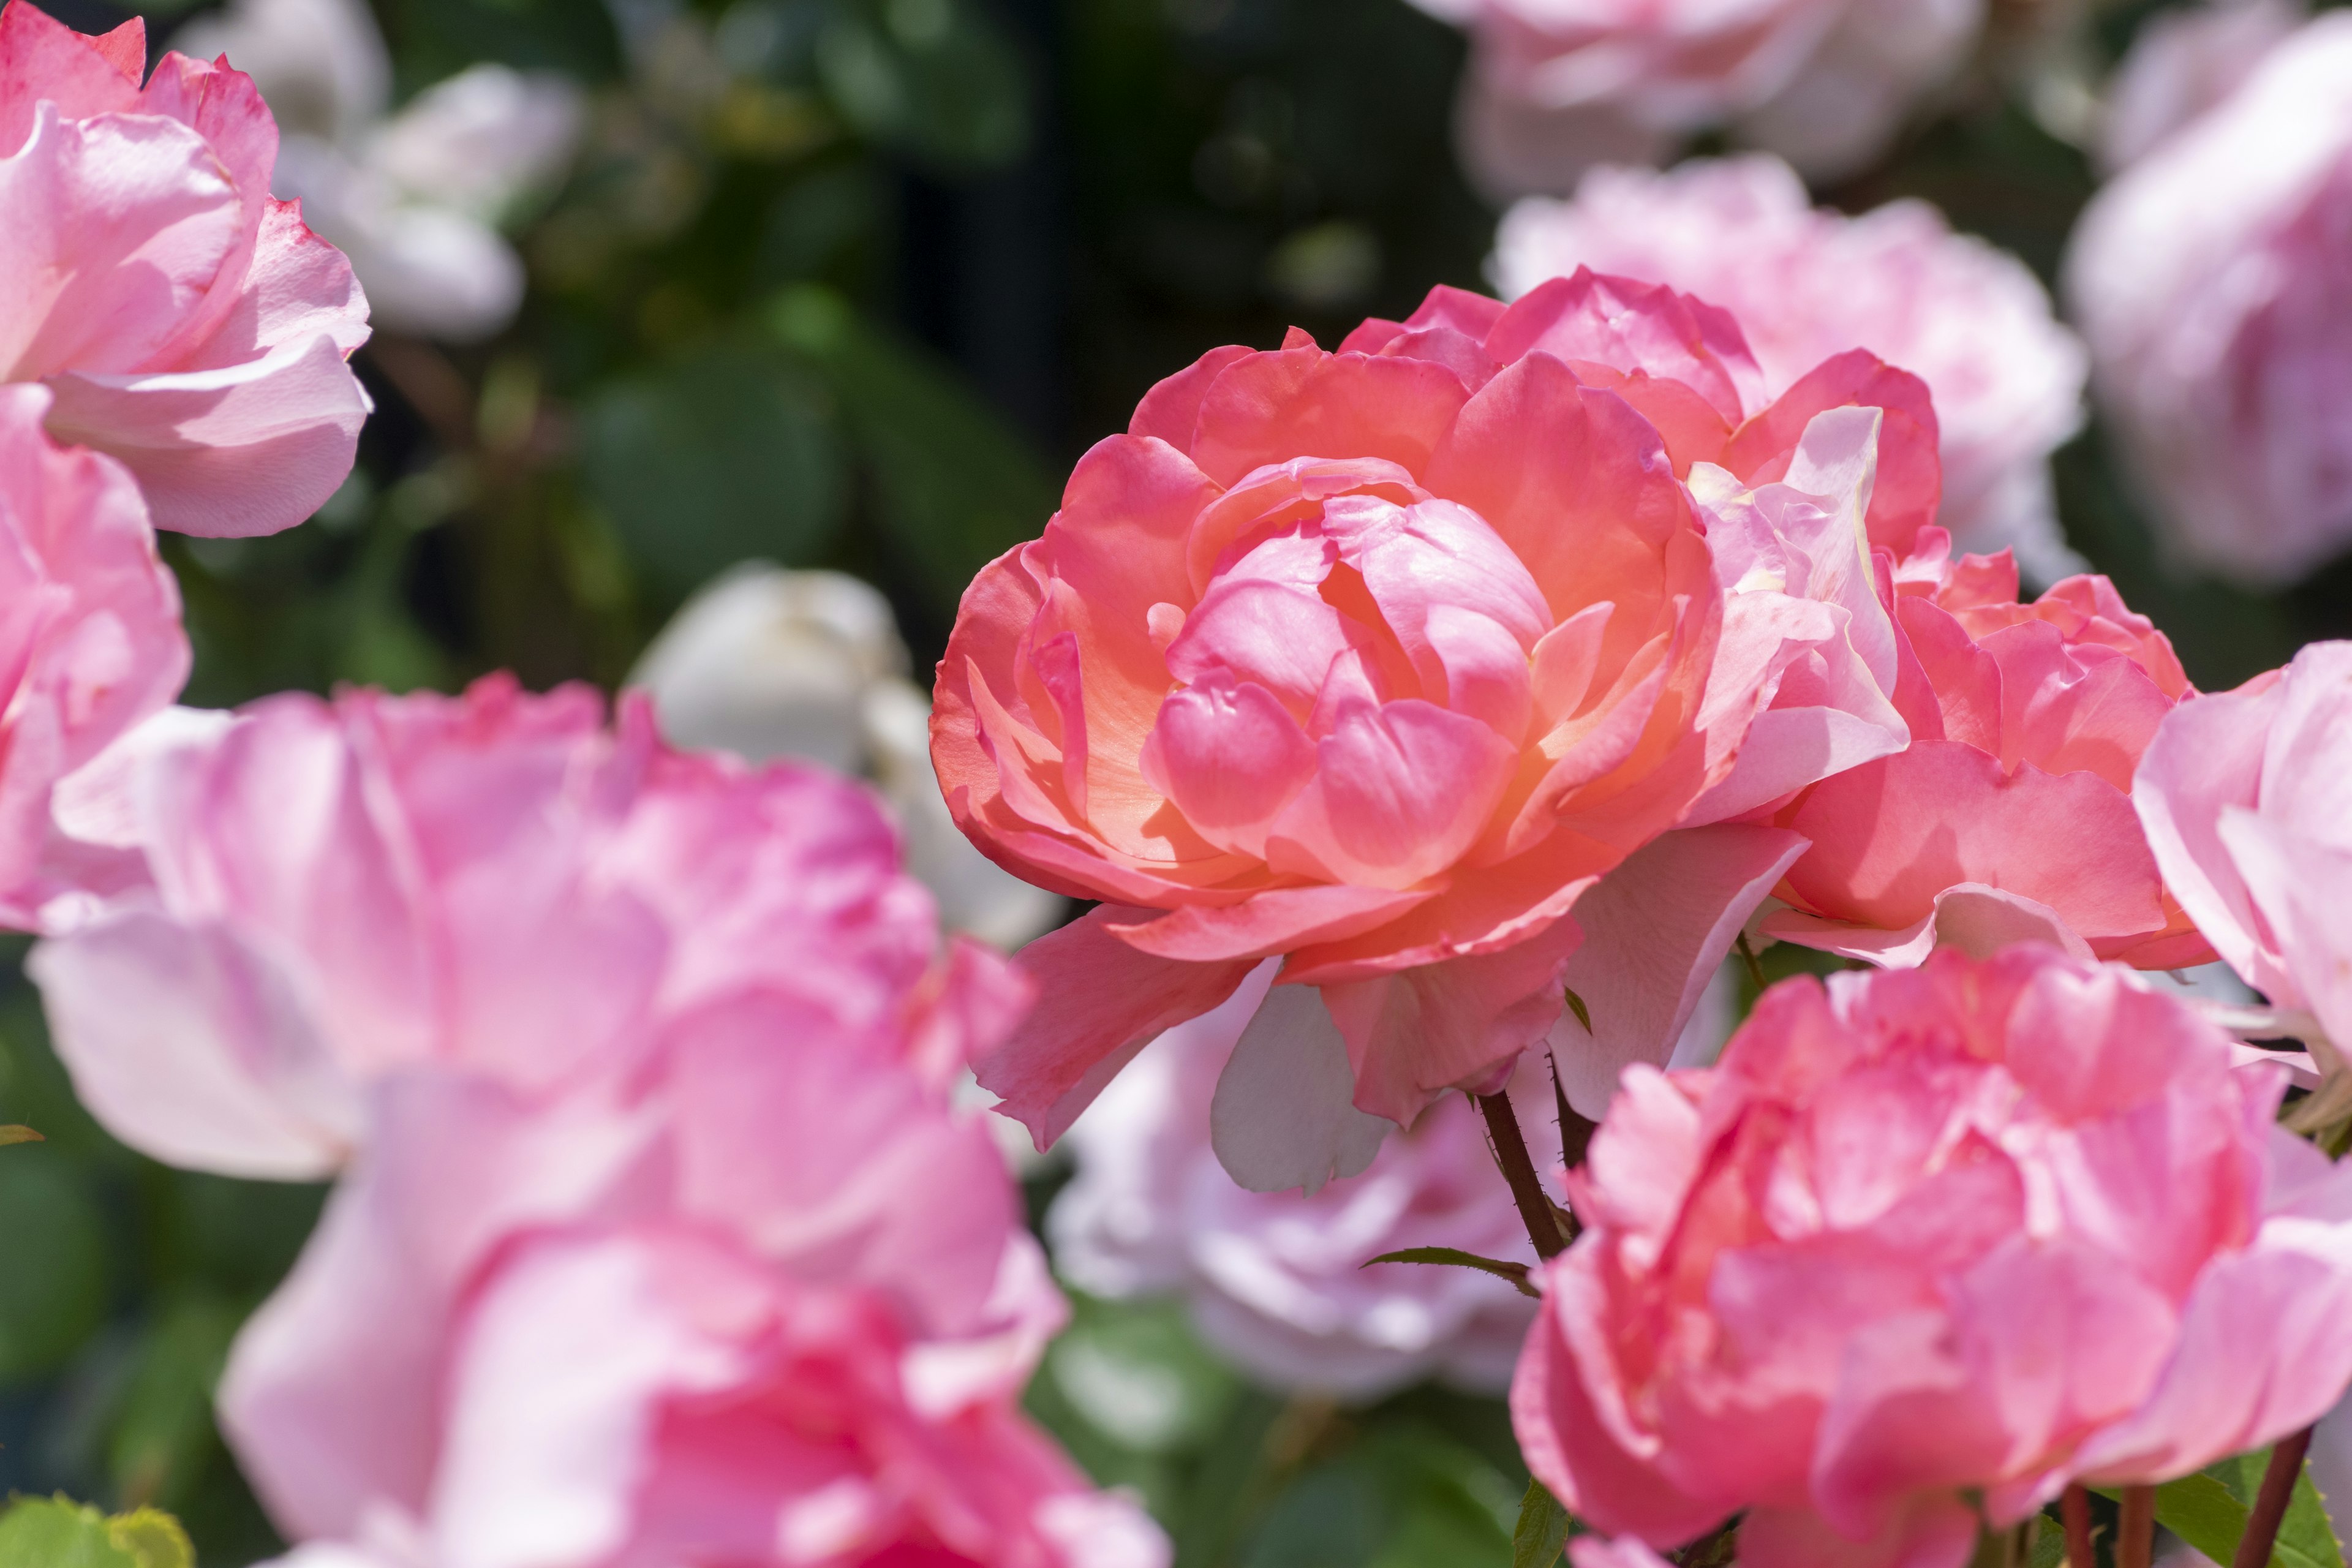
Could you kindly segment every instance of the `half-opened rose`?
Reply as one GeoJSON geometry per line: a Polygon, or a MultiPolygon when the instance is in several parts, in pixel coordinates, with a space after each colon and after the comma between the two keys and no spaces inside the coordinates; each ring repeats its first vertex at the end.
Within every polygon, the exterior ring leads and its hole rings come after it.
{"type": "MultiPolygon", "coordinates": [[[[1400,1124],[1447,1086],[1490,1087],[1560,1013],[1559,971],[1580,937],[1568,910],[1599,877],[1676,822],[1732,768],[1784,638],[1769,616],[1731,623],[1690,495],[1676,477],[1706,461],[1758,485],[1787,473],[1814,414],[1848,404],[1880,406],[1868,533],[1906,546],[1933,510],[1937,469],[1924,388],[1864,354],[1842,355],[1763,408],[1760,375],[1728,316],[1669,290],[1580,273],[1502,304],[1442,289],[1408,322],[1368,321],[1333,354],[1296,332],[1279,352],[1220,349],[1150,392],[1129,426],[1083,458],[1045,536],[991,563],[969,590],[940,670],[933,731],[938,773],[960,824],[1000,865],[1103,908],[1024,951],[1044,1001],[981,1079],[1047,1142],[1146,1039],[1222,1002],[1262,959],[1286,959],[1266,1005],[1286,1021],[1244,1030],[1229,1068],[1302,1113],[1267,1119],[1281,1155],[1244,1173],[1230,1136],[1218,1151],[1248,1185],[1289,1186],[1362,1169],[1373,1144],[1307,1110],[1307,1083],[1400,1124]]],[[[1760,802],[1821,776],[1818,767],[1745,784],[1760,802]]]]}

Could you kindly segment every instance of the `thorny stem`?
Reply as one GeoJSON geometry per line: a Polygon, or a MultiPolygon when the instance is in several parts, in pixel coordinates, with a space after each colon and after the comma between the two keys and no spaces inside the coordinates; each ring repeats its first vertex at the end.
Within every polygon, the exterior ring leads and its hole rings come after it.
{"type": "Polygon", "coordinates": [[[2308,1427],[2278,1442],[2266,1468],[2245,1530],[2232,1561],[2231,1568],[2264,1568],[2271,1561],[2276,1537],[2290,1503],[2313,1435],[2308,1427]]]}
{"type": "Polygon", "coordinates": [[[2116,1568],[2150,1568],[2154,1538],[2155,1487],[2143,1485],[2123,1488],[2121,1494],[2121,1520],[2116,1552],[2116,1568]]]}
{"type": "Polygon", "coordinates": [[[1736,949],[1742,961],[1748,976],[1759,994],[1768,987],[1768,982],[1758,955],[1749,942],[1746,932],[1742,930],[1736,938],[1736,949]]]}
{"type": "Polygon", "coordinates": [[[2061,1497],[2060,1509],[2066,1543],[2068,1568],[2096,1568],[2088,1495],[2083,1485],[2075,1484],[2066,1488],[2061,1497]]]}
{"type": "Polygon", "coordinates": [[[1563,1166],[1572,1170],[1584,1163],[1596,1125],[1575,1111],[1567,1101],[1559,1074],[1557,1060],[1553,1059],[1550,1064],[1558,1125],[1560,1136],[1563,1166]]]}
{"type": "Polygon", "coordinates": [[[1506,1091],[1475,1097],[1489,1131],[1497,1163],[1508,1185],[1538,1258],[1548,1261],[1564,1250],[1566,1240],[1549,1198],[1540,1183],[1506,1091]]]}

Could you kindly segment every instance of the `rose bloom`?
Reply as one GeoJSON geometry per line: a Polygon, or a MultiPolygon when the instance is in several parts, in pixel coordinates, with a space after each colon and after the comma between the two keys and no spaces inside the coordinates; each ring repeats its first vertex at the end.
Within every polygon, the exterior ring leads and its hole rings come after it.
{"type": "Polygon", "coordinates": [[[59,822],[84,847],[87,889],[44,910],[52,935],[31,956],[59,1051],[85,1103],[121,1139],[167,1163],[252,1176],[315,1177],[336,1169],[363,1133],[366,1084],[407,1065],[444,1063],[544,1099],[597,1075],[629,1072],[655,1025],[749,990],[787,993],[845,1028],[885,1016],[940,963],[985,982],[997,963],[961,944],[941,959],[928,895],[900,870],[897,837],[869,793],[815,770],[674,752],[658,742],[641,700],[624,700],[617,730],[605,727],[601,699],[583,686],[533,696],[494,676],[458,697],[280,694],[230,714],[171,713],[78,776],[59,797],[59,822]]]}
{"type": "Polygon", "coordinates": [[[1763,934],[1883,964],[1917,963],[1936,944],[1958,944],[1979,953],[2028,936],[2151,970],[2209,963],[2213,954],[2168,891],[2131,805],[2132,774],[2163,720],[2191,689],[2168,640],[2144,617],[2131,612],[2104,576],[2070,577],[2031,604],[2019,603],[2016,567],[2007,553],[1937,565],[1926,557],[1895,598],[1906,672],[1895,696],[1914,737],[1908,749],[1822,781],[1773,820],[1811,841],[1778,891],[1791,909],[1766,916],[1763,934]]]}
{"type": "MultiPolygon", "coordinates": [[[[688,1562],[789,1568],[899,1563],[999,1568],[1165,1568],[1167,1543],[1131,1502],[1100,1494],[1016,1411],[1019,1393],[1064,1315],[982,1114],[951,1111],[948,1088],[971,1048],[1001,1032],[1011,1012],[937,974],[917,977],[875,1018],[773,988],[713,1002],[653,1029],[634,1071],[537,1103],[482,1076],[413,1068],[374,1086],[368,1147],[287,1283],[239,1334],[218,1395],[222,1420],[245,1473],[290,1540],[321,1542],[289,1561],[421,1568],[497,1562],[581,1568],[688,1562]]],[[[817,984],[854,986],[805,945],[797,951],[817,984]]],[[[821,837],[803,870],[828,876],[821,837]]]]}
{"type": "Polygon", "coordinates": [[[58,438],[110,452],[138,477],[157,526],[215,537],[270,533],[304,521],[348,476],[369,400],[343,361],[367,338],[365,301],[342,255],[304,228],[298,206],[269,197],[278,131],[248,78],[168,52],[142,88],[146,42],[138,18],[99,38],[74,33],[22,0],[0,8],[0,295],[11,302],[0,342],[0,381],[45,383],[54,395],[47,426],[58,438]]]}
{"type": "MultiPolygon", "coordinates": [[[[1233,1184],[1211,1149],[1211,1104],[1221,1069],[1273,979],[1270,961],[1223,1005],[1164,1034],[1105,1090],[1066,1134],[1076,1173],[1055,1199],[1045,1226],[1058,1271],[1066,1282],[1100,1298],[1180,1293],[1202,1340],[1264,1384],[1370,1400],[1433,1374],[1477,1391],[1504,1389],[1536,1304],[1502,1279],[1462,1268],[1364,1264],[1369,1258],[1408,1247],[1442,1245],[1532,1265],[1536,1258],[1516,1210],[1501,1202],[1479,1112],[1458,1095],[1441,1099],[1408,1131],[1388,1139],[1363,1173],[1333,1181],[1313,1194],[1247,1192],[1233,1184]]],[[[1550,1088],[1540,1073],[1524,1066],[1513,1084],[1529,1128],[1550,1120],[1550,1088]]]]}
{"type": "Polygon", "coordinates": [[[138,721],[169,703],[187,676],[190,658],[174,578],[159,560],[137,484],[117,462],[86,450],[61,448],[42,431],[51,395],[44,387],[0,385],[0,538],[5,541],[5,647],[8,682],[0,717],[0,922],[26,929],[54,885],[56,867],[45,863],[52,787],[138,721]]]}
{"type": "Polygon", "coordinates": [[[1969,1561],[1980,1518],[1999,1529],[2034,1512],[2074,1479],[2105,1487],[2165,1481],[2308,1426],[2352,1380],[2352,1175],[2273,1122],[2287,1075],[2269,1063],[2239,1068],[2234,1043],[2179,1002],[2139,988],[2128,973],[2025,943],[1984,961],[1942,952],[1920,969],[1795,979],[1769,991],[1712,1070],[1670,1074],[1633,1067],[1570,1190],[1584,1233],[1545,1273],[1545,1300],[1512,1390],[1515,1427],[1534,1474],[1591,1527],[1665,1547],[1701,1536],[1743,1509],[1738,1556],[1747,1568],[1885,1564],[1955,1568],[1969,1561]]]}
{"type": "MultiPolygon", "coordinates": [[[[2064,263],[2064,294],[2092,353],[2095,389],[2146,503],[2180,560],[2259,588],[2292,583],[2344,551],[2352,535],[2352,315],[2341,307],[2352,265],[2352,16],[2326,14],[2279,42],[2217,106],[2165,136],[2103,188],[2081,219],[2064,263]]],[[[2178,50],[2162,50],[2147,68],[2175,73],[2178,50]]],[[[2119,100],[2129,99],[2135,66],[2127,61],[2119,100]]]]}
{"type": "Polygon", "coordinates": [[[1269,1191],[1360,1171],[1378,1142],[1346,1108],[1403,1125],[1446,1087],[1491,1088],[1560,1015],[1562,966],[1580,938],[1569,909],[1601,876],[1670,826],[1729,814],[1698,809],[1718,786],[1756,806],[1905,738],[1882,693],[1894,664],[1862,680],[1842,620],[1793,587],[1728,605],[1694,501],[1676,476],[1705,463],[1734,489],[1801,474],[1845,533],[1819,573],[1827,593],[1849,593],[1880,537],[1906,552],[1936,504],[1933,417],[1918,381],[1860,353],[1838,356],[1764,405],[1759,373],[1727,315],[1668,290],[1580,272],[1510,305],[1442,289],[1408,322],[1366,322],[1333,354],[1297,332],[1279,352],[1219,349],[1150,393],[1130,426],[1082,459],[1045,535],[987,566],[968,591],[939,674],[933,760],[959,826],[1000,865],[1101,908],[1024,950],[1044,1001],[980,1078],[1045,1145],[1146,1040],[1222,1003],[1265,958],[1286,958],[1265,1028],[1245,1029],[1227,1071],[1260,1092],[1224,1095],[1217,1152],[1244,1184],[1269,1191]],[[1741,755],[1759,710],[1801,709],[1792,731],[1741,755]],[[1850,709],[1869,739],[1852,743],[1827,715],[1850,709]]]}
{"type": "Polygon", "coordinates": [[[2345,916],[2352,905],[2352,642],[2307,646],[2284,669],[2268,672],[2237,689],[2185,701],[2168,717],[2141,761],[2132,796],[2166,879],[2223,960],[2276,1007],[2303,1013],[2340,1048],[2352,1048],[2352,934],[2345,916]]]}
{"type": "Polygon", "coordinates": [[[1836,353],[1864,347],[1917,374],[1929,385],[1939,431],[1944,490],[1938,521],[1965,551],[2015,547],[2028,576],[2045,584],[2081,568],[2058,531],[2048,456],[2079,428],[2086,361],[2080,342],[2054,320],[2047,290],[2019,260],[1975,237],[1953,233],[1933,205],[1907,198],[1853,217],[1812,205],[1801,180],[1776,157],[1689,161],[1669,171],[1606,167],[1586,174],[1570,201],[1529,197],[1506,213],[1496,237],[1493,266],[1505,294],[1515,295],[1580,266],[1665,284],[1730,310],[1776,393],[1836,353]]]}
{"type": "Polygon", "coordinates": [[[1494,195],[1567,192],[1588,168],[1605,163],[1664,164],[1685,140],[1718,130],[1736,142],[1780,154],[1814,180],[1834,180],[1864,169],[1885,151],[1916,108],[1963,68],[1983,24],[1981,0],[1746,0],[1733,5],[1612,0],[1416,0],[1423,9],[1470,30],[1473,52],[1458,110],[1457,137],[1470,173],[1494,195]]]}

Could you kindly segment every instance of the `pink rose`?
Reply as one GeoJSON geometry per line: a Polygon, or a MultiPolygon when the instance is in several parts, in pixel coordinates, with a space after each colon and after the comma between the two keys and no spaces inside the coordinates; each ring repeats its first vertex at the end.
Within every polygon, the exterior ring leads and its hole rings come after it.
{"type": "Polygon", "coordinates": [[[1498,197],[1568,190],[1596,163],[1668,163],[1684,141],[1706,131],[1783,156],[1811,178],[1831,181],[1864,169],[1884,152],[1916,109],[1964,67],[1982,26],[1981,0],[1744,0],[1730,5],[1691,0],[1415,0],[1423,8],[1470,30],[1473,55],[1458,112],[1457,133],[1465,161],[1478,182],[1498,197]]]}
{"type": "MultiPolygon", "coordinates": [[[[2064,291],[2093,356],[2094,385],[2151,512],[2181,559],[2256,587],[2296,581],[2352,544],[2352,315],[2342,308],[2345,277],[2352,263],[2352,16],[2327,14],[2291,33],[2217,106],[2161,139],[2102,190],[2080,221],[2064,266],[2064,291]]],[[[2172,50],[2160,50],[2146,68],[2177,70],[2172,50]]],[[[2119,98],[2129,101],[2135,71],[2128,64],[2119,98]]]]}
{"type": "Polygon", "coordinates": [[[2097,148],[2105,172],[2112,174],[2137,161],[2175,132],[2189,124],[2231,96],[2276,45],[2295,30],[2307,15],[2299,0],[2223,0],[2222,4],[2167,9],[2148,16],[2135,32],[2129,49],[2110,83],[2097,148]]]}
{"type": "MultiPolygon", "coordinates": [[[[1217,1146],[1244,1184],[1269,1191],[1361,1171],[1378,1140],[1346,1107],[1402,1125],[1446,1087],[1493,1085],[1561,1013],[1560,969],[1580,938],[1568,912],[1582,891],[1731,778],[1750,725],[1784,671],[1834,632],[1809,610],[1729,616],[1696,508],[1676,476],[1704,462],[1742,485],[1834,470],[1857,569],[1867,532],[1906,552],[1936,505],[1934,421],[1921,384],[1863,353],[1839,355],[1766,406],[1760,375],[1727,315],[1667,290],[1580,272],[1510,305],[1441,288],[1408,322],[1368,321],[1330,354],[1298,332],[1277,353],[1222,348],[1150,392],[1130,427],[1083,458],[1045,536],[991,563],[968,591],[939,677],[933,760],[960,826],[996,861],[1045,886],[1104,906],[1023,951],[1044,1002],[981,1078],[1047,1144],[1145,1040],[1223,1002],[1265,958],[1286,960],[1270,1002],[1288,1022],[1244,1031],[1230,1068],[1269,1094],[1266,1144],[1233,1132],[1217,1146]],[[1818,414],[1828,419],[1816,457],[1802,455],[1818,414]]],[[[1742,797],[1767,802],[1822,775],[1821,756],[1791,745],[1738,778],[1742,797]]]]}
{"type": "Polygon", "coordinates": [[[367,337],[365,301],[342,255],[304,228],[298,205],[269,197],[278,129],[245,75],[168,52],[142,88],[146,45],[138,18],[99,38],[77,34],[21,0],[0,8],[0,293],[10,304],[0,342],[0,381],[44,383],[54,395],[47,427],[61,440],[94,447],[118,458],[136,475],[158,526],[208,536],[272,533],[306,519],[348,475],[369,401],[344,361],[367,337]]]}
{"type": "Polygon", "coordinates": [[[2027,944],[1983,961],[1940,953],[1921,969],[1793,980],[1769,991],[1713,1070],[1665,1074],[1633,1067],[1570,1188],[1584,1233],[1555,1264],[1512,1391],[1515,1425],[1532,1470],[1579,1519],[1661,1548],[1698,1537],[1743,1509],[1738,1557],[1745,1568],[1958,1567],[1969,1560],[1980,1517],[1999,1528],[2031,1514],[2074,1479],[2110,1486],[2170,1479],[2310,1424],[2352,1381],[2352,1175],[2273,1123],[2286,1074],[2270,1064],[2235,1068],[2233,1043],[2179,1002],[2138,988],[2126,973],[2027,944]]]}
{"type": "Polygon", "coordinates": [[[2266,673],[2238,689],[2185,701],[2168,716],[2141,761],[2132,796],[2163,874],[2202,933],[2235,972],[2278,1007],[2305,1013],[2341,1049],[2352,1049],[2352,642],[2307,646],[2284,669],[2266,673]]]}
{"type": "Polygon", "coordinates": [[[1772,820],[1811,841],[1778,890],[1792,909],[1765,917],[1763,934],[1883,964],[1916,964],[1937,944],[1956,944],[1979,953],[2029,937],[2153,970],[2209,962],[2211,952],[2168,891],[2130,801],[2133,772],[2166,715],[2191,690],[2168,640],[2098,576],[2070,577],[2030,605],[2018,602],[2016,566],[2006,554],[1924,569],[1902,584],[1895,602],[1905,673],[1895,696],[1914,737],[1907,750],[1823,780],[1772,820]]]}
{"type": "MultiPolygon", "coordinates": [[[[32,956],[60,1051],[86,1103],[123,1140],[171,1163],[257,1176],[318,1176],[340,1164],[362,1132],[365,1084],[412,1064],[446,1063],[539,1099],[635,1068],[654,1027],[752,990],[800,998],[813,1027],[879,1028],[940,963],[929,896],[900,870],[896,836],[871,795],[814,770],[673,752],[658,742],[642,701],[625,700],[617,731],[604,728],[601,699],[582,686],[534,697],[493,676],[461,697],[281,694],[232,714],[184,715],[132,738],[66,791],[58,813],[68,830],[118,858],[113,891],[52,908],[52,936],[32,956]]],[[[991,974],[995,963],[960,947],[950,966],[991,974]]]]}
{"type": "Polygon", "coordinates": [[[1856,217],[1813,206],[1801,180],[1775,157],[1689,161],[1670,171],[1601,167],[1583,176],[1571,201],[1529,198],[1507,212],[1496,238],[1495,265],[1505,293],[1517,294],[1580,266],[1686,289],[1736,316],[1772,391],[1783,390],[1828,357],[1864,346],[1922,377],[1934,395],[1944,483],[1939,523],[1968,551],[2016,547],[2029,576],[2046,584],[2080,568],[2059,531],[2046,459],[2079,427],[2086,360],[2079,342],[2053,319],[2048,293],[2021,262],[1972,237],[1953,234],[1937,209],[1919,200],[1895,201],[1856,217]]]}
{"type": "Polygon", "coordinates": [[[557,1568],[706,1561],[776,1568],[932,1561],[1018,1568],[1165,1568],[1166,1543],[1131,1503],[1100,1495],[1015,1409],[1019,1392],[1064,1315],[983,1116],[948,1109],[952,1068],[1004,1022],[986,1019],[941,1043],[887,1017],[861,1026],[773,989],[706,1005],[655,1031],[637,1070],[537,1104],[485,1078],[413,1068],[375,1086],[372,1138],[292,1276],[240,1334],[218,1396],[222,1419],[245,1471],[289,1538],[350,1542],[390,1563],[524,1562],[557,1568]]]}
{"type": "MultiPolygon", "coordinates": [[[[1533,1265],[1535,1258],[1519,1217],[1502,1198],[1478,1111],[1458,1095],[1440,1099],[1408,1131],[1388,1139],[1363,1173],[1330,1182],[1313,1195],[1246,1192],[1226,1176],[1211,1147],[1211,1104],[1222,1068],[1273,979],[1270,961],[1223,1005],[1164,1034],[1111,1084],[1066,1134],[1077,1170],[1049,1212],[1046,1229],[1060,1276],[1086,1292],[1117,1300],[1165,1291],[1182,1295],[1203,1341],[1265,1384],[1370,1400],[1433,1373],[1472,1388],[1498,1391],[1507,1385],[1535,1304],[1505,1281],[1462,1268],[1363,1264],[1371,1257],[1412,1247],[1446,1246],[1533,1265]]],[[[1538,1071],[1519,1073],[1529,1128],[1549,1120],[1550,1089],[1538,1071]]]]}
{"type": "Polygon", "coordinates": [[[38,905],[55,890],[57,866],[47,864],[52,787],[141,719],[168,703],[187,676],[190,658],[174,579],[158,558],[138,488],[118,463],[87,451],[60,448],[41,428],[50,395],[39,387],[0,386],[0,535],[6,542],[5,703],[0,707],[0,923],[26,930],[37,922],[38,905]]]}

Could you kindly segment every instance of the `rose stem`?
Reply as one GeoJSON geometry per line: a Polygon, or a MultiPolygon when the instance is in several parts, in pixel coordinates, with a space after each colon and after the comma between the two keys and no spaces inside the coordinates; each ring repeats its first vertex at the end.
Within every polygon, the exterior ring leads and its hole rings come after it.
{"type": "Polygon", "coordinates": [[[1538,1178],[1507,1092],[1475,1097],[1491,1135],[1497,1164],[1505,1177],[1539,1259],[1548,1260],[1559,1255],[1566,1246],[1549,1202],[1538,1178]]]}
{"type": "Polygon", "coordinates": [[[2155,1489],[2151,1486],[2129,1486],[2121,1490],[2121,1517],[2116,1561],[2116,1568],[2149,1568],[2153,1550],[2155,1489]]]}
{"type": "Polygon", "coordinates": [[[2069,1568],[2097,1568],[2093,1542],[2091,1516],[2087,1492],[2079,1483],[2067,1487],[2062,1495],[2060,1507],[2066,1543],[2069,1568]]]}
{"type": "Polygon", "coordinates": [[[2231,1568],[2264,1568],[2271,1561],[2276,1536],[2290,1503],[2313,1435],[2308,1427],[2278,1442],[2266,1468],[2244,1532],[2232,1560],[2231,1568]]]}
{"type": "Polygon", "coordinates": [[[1584,1163],[1593,1133],[1597,1131],[1596,1124],[1574,1111],[1567,1100],[1559,1079],[1556,1058],[1549,1062],[1564,1166],[1572,1169],[1584,1163]]]}

